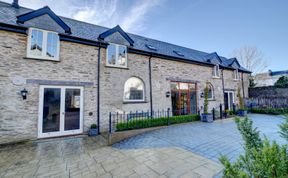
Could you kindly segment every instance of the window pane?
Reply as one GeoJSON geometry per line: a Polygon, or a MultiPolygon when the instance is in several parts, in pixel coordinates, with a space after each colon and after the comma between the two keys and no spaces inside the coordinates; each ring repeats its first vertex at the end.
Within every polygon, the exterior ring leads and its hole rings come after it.
{"type": "Polygon", "coordinates": [[[188,83],[179,83],[180,87],[180,89],[188,90],[188,83]]]}
{"type": "Polygon", "coordinates": [[[174,82],[171,82],[171,90],[177,90],[178,88],[178,83],[174,82]]]}
{"type": "Polygon", "coordinates": [[[30,54],[34,56],[42,56],[42,48],[43,36],[43,32],[38,30],[32,30],[31,37],[31,43],[30,50],[30,54]]]}
{"type": "Polygon", "coordinates": [[[43,113],[42,132],[44,133],[51,132],[55,132],[60,130],[60,109],[61,93],[61,89],[57,88],[45,88],[44,90],[43,109],[43,113]]]}
{"type": "Polygon", "coordinates": [[[57,34],[53,33],[48,33],[47,36],[47,48],[46,55],[47,57],[51,57],[52,58],[57,57],[57,51],[59,38],[57,34]]]}
{"type": "Polygon", "coordinates": [[[212,87],[213,86],[209,85],[208,96],[209,99],[212,99],[213,98],[213,94],[212,87]]]}
{"type": "Polygon", "coordinates": [[[110,44],[109,46],[108,44],[107,52],[108,56],[107,54],[108,60],[108,64],[113,65],[117,64],[116,63],[116,45],[110,44]]]}
{"type": "Polygon", "coordinates": [[[126,52],[127,54],[126,46],[118,46],[118,64],[122,66],[125,66],[126,64],[126,52]]]}
{"type": "Polygon", "coordinates": [[[80,93],[80,89],[66,89],[65,98],[65,115],[64,130],[75,130],[80,128],[80,100],[81,98],[80,93]]]}
{"type": "Polygon", "coordinates": [[[128,79],[125,84],[124,89],[124,99],[127,100],[144,100],[144,86],[143,82],[139,79],[135,77],[131,77],[133,78],[128,79]]]}

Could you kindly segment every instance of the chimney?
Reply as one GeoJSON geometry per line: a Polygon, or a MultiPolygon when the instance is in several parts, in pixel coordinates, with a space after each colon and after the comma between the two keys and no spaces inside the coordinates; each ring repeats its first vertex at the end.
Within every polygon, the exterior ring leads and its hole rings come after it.
{"type": "Polygon", "coordinates": [[[13,0],[12,7],[17,8],[19,8],[19,5],[18,0],[13,0]]]}

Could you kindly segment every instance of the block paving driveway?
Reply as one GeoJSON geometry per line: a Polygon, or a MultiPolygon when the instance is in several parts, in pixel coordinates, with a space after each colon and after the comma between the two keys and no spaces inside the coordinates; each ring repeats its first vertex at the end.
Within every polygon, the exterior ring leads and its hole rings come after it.
{"type": "MultiPolygon", "coordinates": [[[[61,139],[53,139],[53,141],[39,141],[35,143],[12,145],[0,147],[0,177],[88,177],[205,177],[213,177],[219,174],[222,168],[218,161],[219,155],[224,154],[235,160],[238,155],[242,152],[242,140],[232,118],[227,120],[217,121],[213,123],[205,123],[197,122],[172,126],[139,135],[115,144],[112,146],[106,146],[106,140],[100,136],[92,138],[88,137],[81,137],[61,139]]],[[[279,116],[257,115],[254,114],[249,116],[254,121],[254,125],[264,134],[269,138],[276,140],[280,143],[285,143],[284,139],[280,138],[278,132],[278,125],[283,121],[283,117],[279,116]]]]}

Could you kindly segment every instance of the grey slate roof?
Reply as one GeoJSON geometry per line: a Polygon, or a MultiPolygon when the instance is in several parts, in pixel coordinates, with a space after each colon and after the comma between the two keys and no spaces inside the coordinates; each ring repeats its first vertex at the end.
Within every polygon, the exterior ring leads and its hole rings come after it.
{"type": "MultiPolygon", "coordinates": [[[[134,49],[143,51],[156,53],[172,57],[179,58],[190,61],[194,61],[203,63],[207,63],[207,59],[205,56],[209,55],[209,53],[203,52],[188,48],[168,43],[156,40],[133,34],[127,33],[134,42],[133,47],[129,47],[134,49]],[[157,52],[146,47],[146,45],[151,45],[157,48],[157,52]],[[185,55],[184,56],[180,56],[172,51],[178,51],[185,55]]],[[[64,17],[60,17],[71,29],[72,33],[71,36],[89,40],[98,41],[98,35],[106,31],[110,29],[109,28],[87,23],[64,17]]],[[[18,16],[28,12],[32,11],[32,9],[24,8],[25,7],[16,8],[12,7],[11,4],[0,1],[0,23],[2,23],[19,26],[26,26],[24,25],[16,23],[17,17],[18,16]]],[[[230,65],[233,60],[228,59],[224,57],[220,56],[222,62],[221,66],[231,68],[230,65]]],[[[247,72],[250,72],[241,66],[240,70],[247,72]]],[[[34,25],[37,27],[37,24],[34,25]]]]}

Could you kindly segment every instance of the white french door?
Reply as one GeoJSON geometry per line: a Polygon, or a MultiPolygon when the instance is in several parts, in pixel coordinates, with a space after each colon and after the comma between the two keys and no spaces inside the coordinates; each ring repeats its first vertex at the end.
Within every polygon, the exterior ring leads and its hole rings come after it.
{"type": "Polygon", "coordinates": [[[224,94],[224,98],[225,110],[231,110],[233,109],[234,99],[234,92],[232,91],[225,91],[224,94]]]}
{"type": "Polygon", "coordinates": [[[65,135],[78,134],[83,132],[83,87],[61,86],[46,86],[42,85],[44,86],[40,86],[39,105],[38,133],[38,138],[61,136],[65,135]]]}

